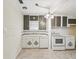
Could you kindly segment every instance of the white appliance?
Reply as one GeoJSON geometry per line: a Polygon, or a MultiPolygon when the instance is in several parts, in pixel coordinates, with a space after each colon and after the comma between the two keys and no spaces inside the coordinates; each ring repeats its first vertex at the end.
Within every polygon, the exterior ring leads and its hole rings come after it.
{"type": "Polygon", "coordinates": [[[75,37],[73,36],[66,36],[66,49],[75,49],[75,37]]]}
{"type": "Polygon", "coordinates": [[[65,37],[64,36],[56,35],[54,36],[52,36],[52,49],[55,50],[65,50],[65,37]]]}
{"type": "Polygon", "coordinates": [[[39,48],[39,37],[38,36],[30,35],[23,35],[22,40],[22,48],[39,48]]]}
{"type": "Polygon", "coordinates": [[[22,37],[22,41],[21,42],[22,48],[48,48],[48,35],[43,33],[31,33],[29,34],[28,32],[26,35],[25,33],[22,37]],[[32,35],[31,36],[31,34],[32,34],[32,35]]]}

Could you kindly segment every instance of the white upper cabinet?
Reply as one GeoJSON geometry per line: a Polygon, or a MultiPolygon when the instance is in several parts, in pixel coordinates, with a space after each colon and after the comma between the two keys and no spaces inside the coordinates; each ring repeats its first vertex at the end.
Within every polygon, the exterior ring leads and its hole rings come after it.
{"type": "MultiPolygon", "coordinates": [[[[47,24],[47,22],[46,17],[45,19],[43,15],[32,16],[34,15],[24,15],[24,30],[46,30],[47,24]]],[[[51,21],[51,27],[52,29],[56,27],[68,27],[68,20],[67,16],[54,16],[53,20],[52,18],[51,21]]],[[[71,23],[70,21],[69,23],[71,23]]]]}
{"type": "Polygon", "coordinates": [[[67,27],[68,23],[67,16],[54,16],[53,20],[52,18],[51,21],[51,27],[52,29],[56,27],[67,27]]]}
{"type": "Polygon", "coordinates": [[[44,16],[39,16],[39,30],[46,30],[46,18],[45,20],[44,16]]]}
{"type": "Polygon", "coordinates": [[[68,24],[72,25],[76,25],[76,19],[73,19],[69,18],[68,20],[68,24]]]}
{"type": "Polygon", "coordinates": [[[57,27],[61,27],[61,16],[54,16],[55,22],[55,26],[57,27]]]}
{"type": "Polygon", "coordinates": [[[24,15],[24,27],[23,25],[25,31],[26,30],[46,30],[46,20],[43,15],[38,15],[40,16],[36,15],[38,16],[28,15],[24,15]]]}
{"type": "Polygon", "coordinates": [[[67,16],[62,16],[62,25],[63,27],[67,27],[68,23],[68,21],[67,16]]]}
{"type": "Polygon", "coordinates": [[[23,29],[25,30],[29,30],[29,15],[24,15],[23,20],[23,29]]]}

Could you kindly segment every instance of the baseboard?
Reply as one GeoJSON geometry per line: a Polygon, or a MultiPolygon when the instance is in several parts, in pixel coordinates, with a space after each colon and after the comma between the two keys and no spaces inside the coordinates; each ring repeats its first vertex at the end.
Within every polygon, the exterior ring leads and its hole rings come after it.
{"type": "Polygon", "coordinates": [[[16,56],[17,59],[17,57],[20,53],[22,49],[23,48],[19,48],[17,51],[16,56]]]}

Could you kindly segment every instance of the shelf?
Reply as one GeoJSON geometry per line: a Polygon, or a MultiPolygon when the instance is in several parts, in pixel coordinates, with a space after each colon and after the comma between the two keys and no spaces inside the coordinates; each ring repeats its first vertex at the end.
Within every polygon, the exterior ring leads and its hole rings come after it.
{"type": "Polygon", "coordinates": [[[77,25],[75,24],[68,24],[71,25],[77,25]]]}
{"type": "Polygon", "coordinates": [[[75,26],[77,25],[75,24],[68,24],[68,27],[75,26]]]}

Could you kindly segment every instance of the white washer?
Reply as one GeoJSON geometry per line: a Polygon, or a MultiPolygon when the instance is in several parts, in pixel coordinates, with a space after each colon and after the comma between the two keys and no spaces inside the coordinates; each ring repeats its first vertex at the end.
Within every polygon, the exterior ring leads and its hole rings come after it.
{"type": "Polygon", "coordinates": [[[67,36],[66,37],[66,49],[75,49],[75,40],[76,40],[74,36],[69,36],[71,35],[67,36]]]}
{"type": "Polygon", "coordinates": [[[57,35],[59,36],[56,35],[54,36],[52,36],[52,49],[55,50],[65,50],[65,40],[64,36],[57,35]]]}

